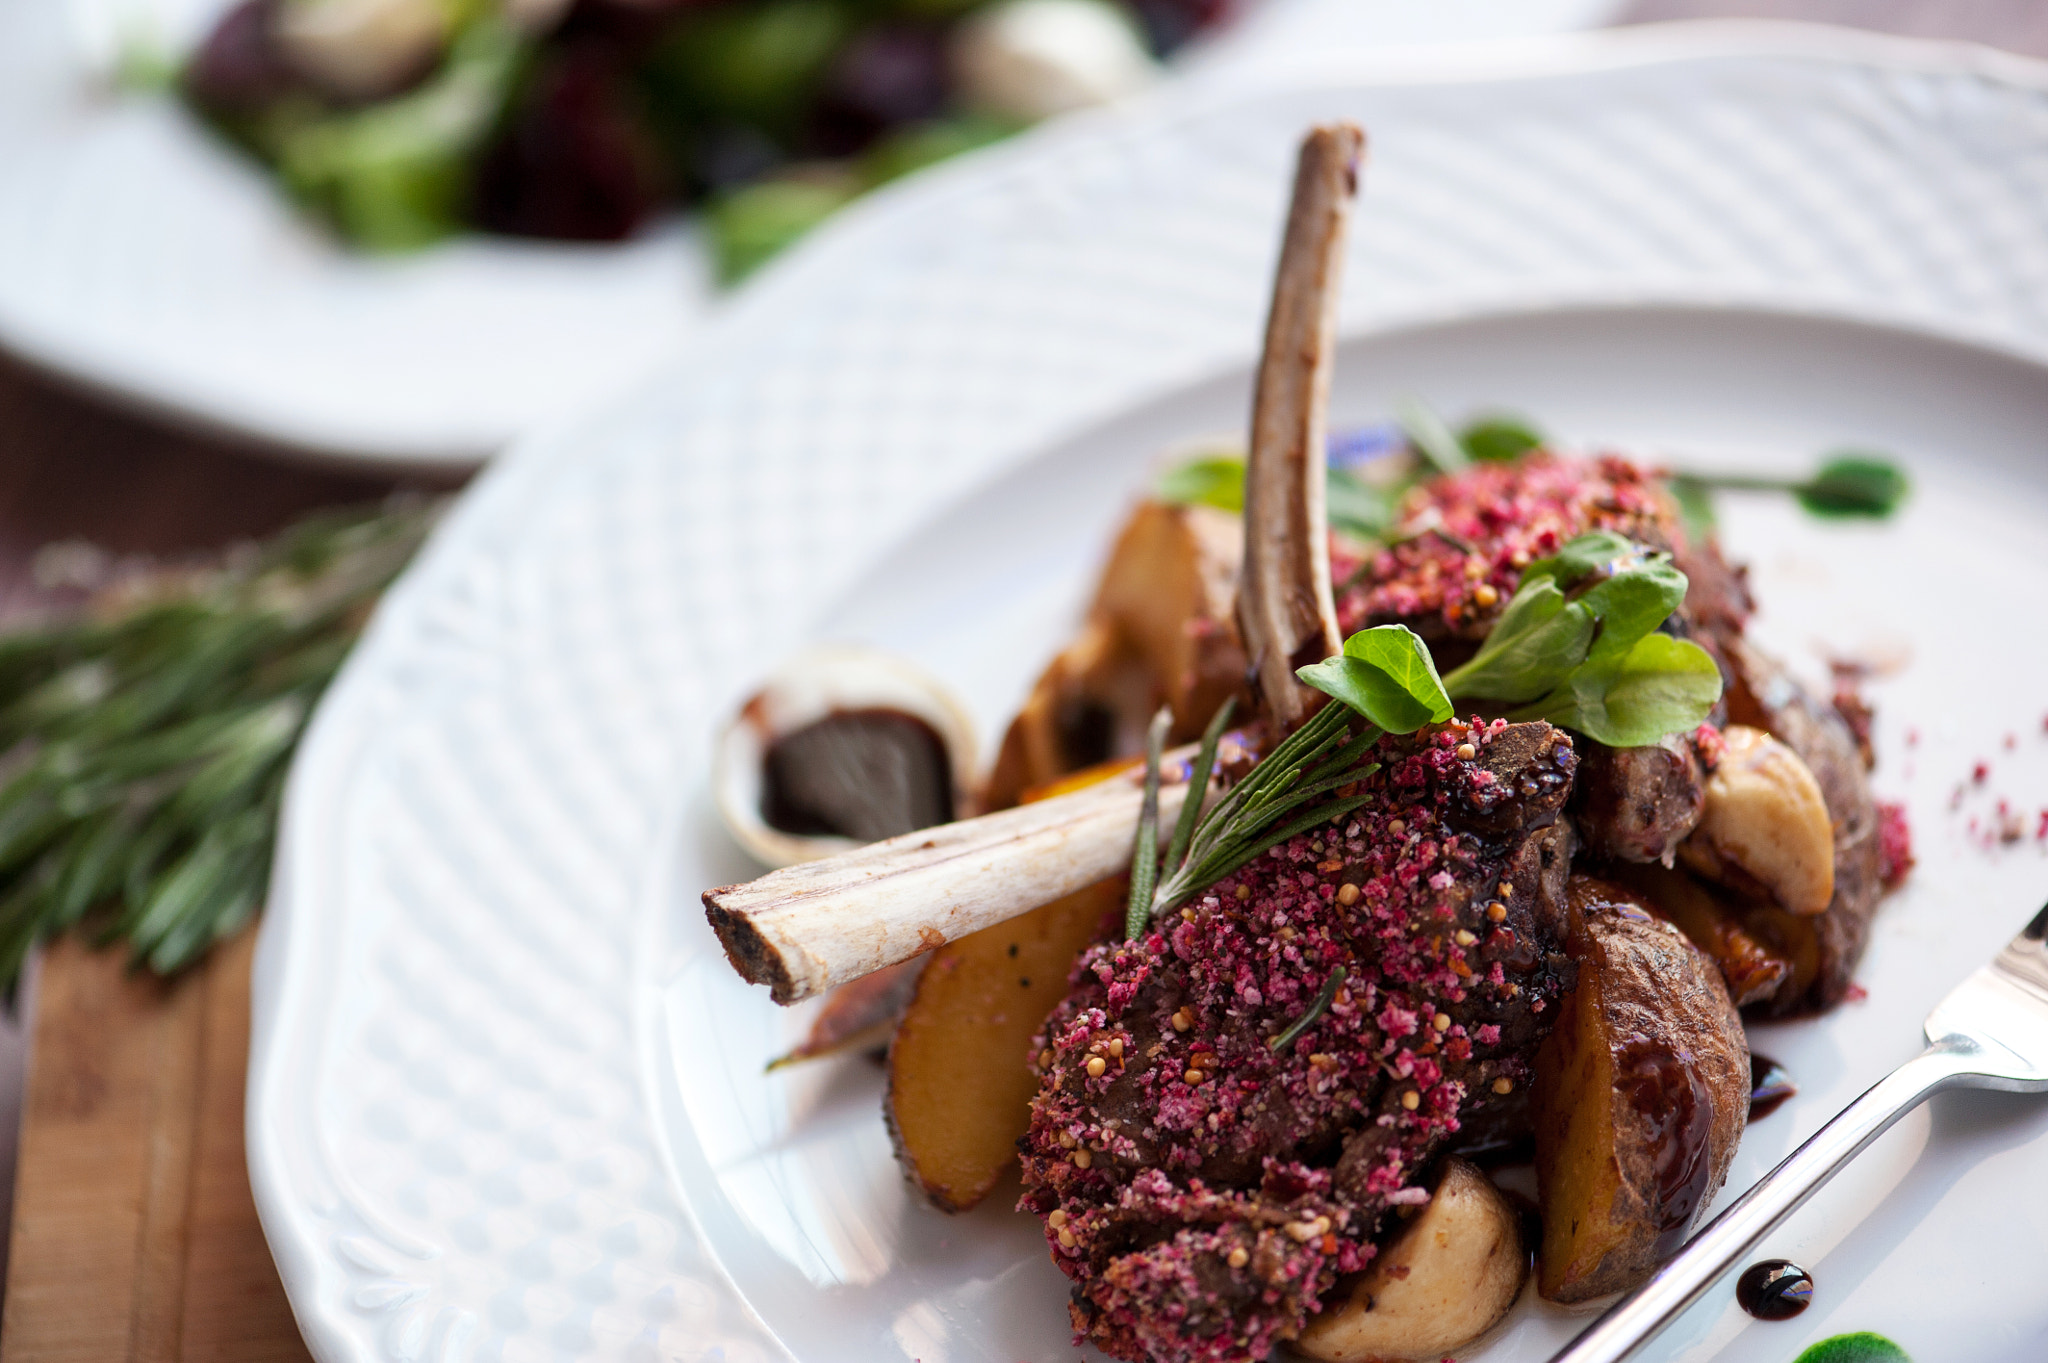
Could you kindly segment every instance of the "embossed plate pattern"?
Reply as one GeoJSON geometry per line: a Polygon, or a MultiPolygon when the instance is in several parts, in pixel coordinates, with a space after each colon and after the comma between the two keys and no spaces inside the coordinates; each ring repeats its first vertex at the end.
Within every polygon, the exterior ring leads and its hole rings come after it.
{"type": "MultiPolygon", "coordinates": [[[[1043,133],[855,208],[763,278],[690,356],[626,403],[523,443],[487,474],[390,599],[320,714],[295,773],[258,968],[248,1144],[260,1211],[301,1324],[320,1358],[888,1359],[1069,1357],[1050,1266],[997,1214],[944,1223],[903,1205],[858,1068],[772,1090],[750,1069],[792,1022],[728,985],[694,905],[694,890],[742,871],[702,808],[710,731],[750,678],[803,638],[852,628],[914,652],[954,640],[982,721],[993,726],[1058,628],[1093,541],[1159,441],[1228,426],[1258,332],[1291,141],[1314,118],[1360,117],[1376,142],[1347,284],[1343,410],[1366,416],[1406,383],[1452,407],[1489,397],[1524,404],[1570,434],[1754,460],[1842,436],[1896,441],[1924,470],[1924,542],[2025,593],[2048,589],[2037,539],[1964,534],[1955,516],[1991,472],[2005,476],[2004,526],[2044,493],[2029,457],[2048,353],[2048,85],[2036,67],[1977,53],[1795,31],[1606,35],[1538,49],[1520,65],[1455,72],[1311,72],[1262,92],[1174,97],[1043,133]],[[1034,491],[1073,485],[1100,496],[1033,559],[1034,491]],[[976,563],[977,516],[1021,559],[976,563]]],[[[1730,519],[1792,623],[1861,620],[1796,551],[1805,531],[1762,510],[1730,519]]],[[[1809,1028],[1811,1115],[1888,1039],[1905,987],[1848,1028],[1809,1028]]],[[[2022,863],[1973,874],[1936,827],[1927,865],[1957,868],[1997,942],[2012,930],[1991,908],[2022,863]]],[[[1911,1214],[1944,1226],[1988,1195],[1939,1161],[1911,1214]]],[[[1977,1357],[2020,1356],[2048,1322],[1990,1312],[1977,1357]]],[[[1866,1185],[1802,1233],[1836,1246],[1890,1187],[1866,1185]]],[[[1486,1357],[1539,1357],[1560,1323],[1530,1311],[1486,1357]]],[[[1666,1341],[1667,1356],[1711,1356],[1734,1327],[1705,1317],[1666,1341]]],[[[1928,921],[1904,911],[1872,956],[1872,987],[1928,921]]],[[[1982,704],[2037,705],[2019,666],[1982,704]]],[[[1884,1257],[1852,1238],[1833,1257],[1869,1267],[1884,1257]]],[[[1761,1160],[1801,1117],[1751,1138],[1761,1160]]],[[[1897,554],[1856,541],[1874,573],[1897,554]]],[[[1992,1125],[2013,1150],[2039,1132],[1992,1125]]]]}

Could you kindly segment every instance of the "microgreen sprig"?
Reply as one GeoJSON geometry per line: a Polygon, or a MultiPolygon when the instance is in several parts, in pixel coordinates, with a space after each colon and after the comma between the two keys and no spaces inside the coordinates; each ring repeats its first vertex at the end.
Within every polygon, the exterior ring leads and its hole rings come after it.
{"type": "Polygon", "coordinates": [[[1714,520],[1710,493],[1717,489],[1790,493],[1809,514],[1828,519],[1862,518],[1885,519],[1901,507],[1912,487],[1906,474],[1889,458],[1869,451],[1845,450],[1829,455],[1813,474],[1803,478],[1759,475],[1719,474],[1684,471],[1673,475],[1669,485],[1685,516],[1689,530],[1696,534],[1711,530],[1714,520]]]}
{"type": "Polygon", "coordinates": [[[1525,568],[1516,593],[1475,656],[1444,679],[1447,689],[1456,697],[1509,703],[1509,718],[1547,720],[1614,747],[1642,746],[1701,723],[1719,697],[1722,683],[1718,667],[1699,645],[1657,632],[1685,598],[1688,582],[1665,553],[1646,551],[1611,532],[1592,532],[1573,539],[1555,555],[1525,568]]]}

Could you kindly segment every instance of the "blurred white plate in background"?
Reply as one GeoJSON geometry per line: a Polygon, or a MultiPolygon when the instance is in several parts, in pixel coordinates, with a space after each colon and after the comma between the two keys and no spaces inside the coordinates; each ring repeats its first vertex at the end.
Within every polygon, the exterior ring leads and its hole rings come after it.
{"type": "MultiPolygon", "coordinates": [[[[257,167],[210,135],[168,96],[118,92],[110,77],[126,44],[178,53],[200,39],[225,0],[10,0],[0,14],[0,345],[75,380],[160,411],[309,454],[390,465],[473,465],[522,433],[633,385],[702,328],[719,301],[703,255],[684,221],[673,218],[628,245],[595,246],[469,238],[404,258],[354,255],[293,209],[257,167]]],[[[1539,33],[1597,20],[1618,0],[1274,0],[1251,13],[1239,62],[1234,35],[1202,55],[1203,79],[1224,80],[1307,49],[1539,33]]]]}

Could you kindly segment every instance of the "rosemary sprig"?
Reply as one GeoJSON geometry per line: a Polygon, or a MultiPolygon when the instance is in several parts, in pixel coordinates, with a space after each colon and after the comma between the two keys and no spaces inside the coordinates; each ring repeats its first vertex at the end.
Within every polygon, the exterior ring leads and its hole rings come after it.
{"type": "Polygon", "coordinates": [[[1146,773],[1135,839],[1126,918],[1126,940],[1134,939],[1142,933],[1151,916],[1151,903],[1158,874],[1158,810],[1163,742],[1172,718],[1170,709],[1162,706],[1154,715],[1148,727],[1146,773]]]}
{"type": "Polygon", "coordinates": [[[1283,1051],[1297,1039],[1330,1007],[1340,987],[1348,977],[1348,968],[1340,964],[1334,970],[1302,1015],[1268,1043],[1271,1050],[1278,1052],[1283,1051]]]}
{"type": "Polygon", "coordinates": [[[101,588],[81,615],[0,638],[0,924],[0,984],[10,988],[35,942],[94,917],[99,940],[126,940],[138,961],[164,974],[190,963],[254,914],[266,887],[283,778],[309,715],[357,636],[378,596],[411,557],[438,514],[439,504],[413,500],[309,518],[260,546],[237,551],[214,568],[129,571],[101,588]]]}
{"type": "Polygon", "coordinates": [[[1196,760],[1190,772],[1187,797],[1180,812],[1166,858],[1166,866],[1178,867],[1184,860],[1200,815],[1212,775],[1221,738],[1236,707],[1235,696],[1225,699],[1205,729],[1196,760]]]}
{"type": "Polygon", "coordinates": [[[1264,758],[1196,824],[1183,860],[1171,865],[1139,927],[1154,915],[1174,908],[1259,855],[1307,828],[1336,817],[1365,802],[1366,796],[1355,796],[1328,804],[1317,803],[1302,816],[1302,807],[1370,772],[1357,769],[1357,758],[1381,733],[1370,724],[1354,729],[1355,713],[1344,705],[1326,705],[1264,758]]]}

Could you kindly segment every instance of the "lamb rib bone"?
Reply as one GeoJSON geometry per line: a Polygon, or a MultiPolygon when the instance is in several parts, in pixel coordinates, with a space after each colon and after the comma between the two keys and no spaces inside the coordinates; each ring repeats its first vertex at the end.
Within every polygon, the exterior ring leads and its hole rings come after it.
{"type": "Polygon", "coordinates": [[[1313,128],[1301,147],[1255,391],[1244,499],[1245,550],[1236,608],[1241,636],[1253,665],[1262,709],[1283,731],[1296,726],[1323,698],[1297,681],[1295,668],[1330,657],[1341,649],[1330,577],[1326,508],[1327,417],[1346,230],[1365,139],[1355,124],[1313,128]]]}
{"type": "MultiPolygon", "coordinates": [[[[768,985],[776,1003],[791,1004],[1040,906],[1128,868],[1142,791],[1137,779],[1120,777],[1043,801],[890,839],[849,853],[778,870],[750,883],[707,890],[702,896],[708,919],[736,970],[749,982],[768,985]]],[[[1317,697],[1294,678],[1293,667],[1329,656],[1339,648],[1330,581],[1324,499],[1326,417],[1344,233],[1365,137],[1354,124],[1314,128],[1302,145],[1257,381],[1246,485],[1244,564],[1238,611],[1241,638],[1259,674],[1260,703],[1283,733],[1306,715],[1317,697]]],[[[1161,790],[1160,821],[1170,827],[1184,800],[1190,748],[1168,755],[1163,770],[1184,775],[1161,790]]]]}
{"type": "MultiPolygon", "coordinates": [[[[750,982],[768,985],[776,1003],[791,1004],[1023,913],[1128,869],[1142,796],[1141,771],[1119,775],[1062,796],[885,840],[836,857],[789,866],[746,884],[711,889],[702,895],[708,918],[735,969],[750,982]]],[[[1161,770],[1178,781],[1161,784],[1159,820],[1170,828],[1187,796],[1186,779],[1196,749],[1192,746],[1165,755],[1161,770]]]]}

